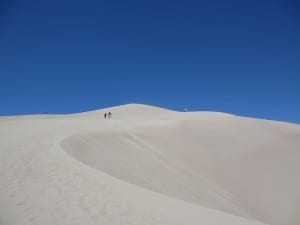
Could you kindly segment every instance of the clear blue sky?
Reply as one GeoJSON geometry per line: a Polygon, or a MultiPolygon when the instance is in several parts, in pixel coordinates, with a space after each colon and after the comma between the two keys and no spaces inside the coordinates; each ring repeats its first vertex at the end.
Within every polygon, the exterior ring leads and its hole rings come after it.
{"type": "Polygon", "coordinates": [[[184,109],[220,111],[241,115],[300,123],[300,3],[296,0],[232,0],[216,1],[212,0],[184,1],[144,0],[133,1],[47,0],[43,1],[31,0],[1,0],[0,5],[0,115],[33,114],[45,112],[54,113],[68,113],[85,111],[134,102],[148,104],[178,110],[184,109]]]}

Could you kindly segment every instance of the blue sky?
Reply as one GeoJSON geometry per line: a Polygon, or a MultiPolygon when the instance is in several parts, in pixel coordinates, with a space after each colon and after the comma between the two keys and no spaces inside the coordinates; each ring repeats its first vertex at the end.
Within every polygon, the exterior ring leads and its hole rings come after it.
{"type": "Polygon", "coordinates": [[[186,1],[141,1],[77,1],[55,0],[43,1],[5,0],[0,2],[0,115],[34,114],[43,112],[56,113],[68,113],[85,111],[134,102],[148,104],[182,111],[182,109],[219,111],[241,115],[300,123],[300,4],[295,0],[238,0],[216,1],[212,0],[186,1]]]}

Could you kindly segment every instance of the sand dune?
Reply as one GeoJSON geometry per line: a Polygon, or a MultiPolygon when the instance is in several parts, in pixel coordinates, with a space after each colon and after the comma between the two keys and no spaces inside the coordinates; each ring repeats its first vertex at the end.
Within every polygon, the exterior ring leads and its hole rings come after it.
{"type": "Polygon", "coordinates": [[[131,104],[94,111],[63,116],[45,115],[22,117],[0,117],[0,225],[53,224],[140,224],[175,225],[179,224],[240,225],[298,225],[300,221],[298,210],[300,206],[300,181],[298,173],[300,166],[300,125],[241,117],[223,113],[207,112],[197,112],[181,113],[150,106],[135,104],[131,104]],[[103,114],[110,111],[114,114],[111,119],[103,119],[103,114]]]}

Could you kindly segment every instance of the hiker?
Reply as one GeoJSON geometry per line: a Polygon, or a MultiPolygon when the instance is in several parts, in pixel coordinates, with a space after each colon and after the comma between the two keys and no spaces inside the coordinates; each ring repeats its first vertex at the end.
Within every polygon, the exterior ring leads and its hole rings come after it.
{"type": "Polygon", "coordinates": [[[110,111],[108,114],[108,118],[111,118],[112,114],[110,111]]]}
{"type": "Polygon", "coordinates": [[[105,112],[104,117],[105,120],[107,116],[107,115],[105,112]]]}

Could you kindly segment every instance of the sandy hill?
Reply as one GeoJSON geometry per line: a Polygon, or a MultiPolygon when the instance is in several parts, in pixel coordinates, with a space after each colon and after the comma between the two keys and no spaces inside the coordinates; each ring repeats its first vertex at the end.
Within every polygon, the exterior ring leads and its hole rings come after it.
{"type": "Polygon", "coordinates": [[[177,112],[140,104],[129,104],[95,111],[62,116],[46,115],[23,117],[4,117],[0,119],[0,225],[10,225],[43,224],[47,225],[62,224],[97,224],[114,225],[118,224],[197,225],[257,225],[261,224],[278,225],[298,225],[300,221],[298,213],[300,205],[300,181],[298,173],[300,166],[300,125],[241,117],[223,113],[207,112],[177,112]],[[112,111],[112,118],[104,119],[103,114],[112,111]]]}

